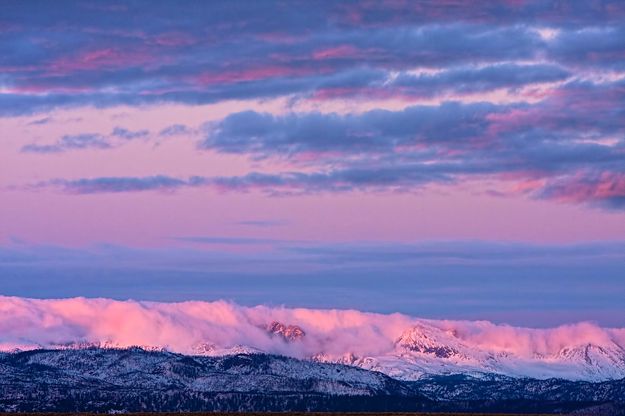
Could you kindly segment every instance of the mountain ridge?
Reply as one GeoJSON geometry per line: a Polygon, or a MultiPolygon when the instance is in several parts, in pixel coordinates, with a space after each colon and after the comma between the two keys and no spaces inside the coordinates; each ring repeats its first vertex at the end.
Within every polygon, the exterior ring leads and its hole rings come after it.
{"type": "Polygon", "coordinates": [[[618,408],[625,409],[625,379],[595,383],[554,379],[542,380],[509,377],[492,374],[478,378],[465,375],[442,376],[432,375],[413,381],[396,380],[382,373],[339,364],[323,363],[261,353],[218,356],[190,356],[166,351],[146,350],[137,347],[124,349],[89,347],[77,349],[35,350],[0,354],[0,411],[16,412],[69,411],[123,412],[130,411],[424,411],[463,411],[568,412],[600,407],[603,415],[619,415],[618,408]]]}
{"type": "MultiPolygon", "coordinates": [[[[520,378],[526,377],[540,379],[557,378],[595,382],[625,378],[625,348],[611,340],[601,345],[587,342],[576,345],[565,345],[556,354],[533,354],[524,357],[507,351],[489,351],[469,345],[457,336],[454,330],[446,330],[422,322],[405,329],[394,341],[391,349],[379,355],[361,355],[350,351],[340,354],[318,353],[293,357],[324,363],[344,364],[382,373],[401,380],[413,381],[431,375],[445,375],[464,374],[478,377],[482,374],[495,374],[520,378]]],[[[270,341],[284,344],[282,355],[291,356],[289,348],[304,345],[308,335],[302,327],[292,324],[287,325],[276,321],[259,328],[268,334],[270,341]]],[[[235,354],[276,353],[251,346],[239,344],[229,347],[206,341],[193,346],[189,355],[218,357],[235,354]]],[[[107,340],[103,342],[78,341],[43,345],[38,348],[69,349],[107,348],[123,349],[128,347],[107,340]]],[[[138,345],[144,350],[171,351],[166,346],[138,345]]]]}

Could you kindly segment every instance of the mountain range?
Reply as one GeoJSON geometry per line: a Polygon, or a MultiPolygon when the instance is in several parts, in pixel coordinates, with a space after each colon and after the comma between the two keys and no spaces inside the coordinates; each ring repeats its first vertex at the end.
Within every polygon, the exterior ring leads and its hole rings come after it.
{"type": "MultiPolygon", "coordinates": [[[[261,327],[273,343],[268,350],[247,345],[222,346],[208,341],[194,344],[186,355],[222,356],[243,353],[262,353],[275,354],[275,344],[281,347],[282,355],[323,363],[337,363],[379,372],[399,380],[414,381],[426,376],[463,374],[478,377],[492,374],[517,378],[547,379],[552,378],[597,382],[625,378],[625,348],[613,339],[607,339],[600,342],[580,342],[566,343],[548,353],[532,350],[522,353],[481,347],[463,340],[454,330],[446,330],[423,321],[406,329],[393,342],[390,348],[378,354],[365,355],[353,352],[329,353],[322,351],[310,354],[301,353],[308,341],[306,331],[299,326],[274,321],[261,327]]],[[[83,342],[55,343],[37,346],[37,348],[78,349],[91,347],[122,348],[126,346],[110,342],[83,342]]],[[[164,345],[140,345],[145,350],[170,350],[164,345]]]]}
{"type": "Polygon", "coordinates": [[[522,355],[507,351],[497,351],[480,348],[462,341],[453,331],[441,329],[431,325],[419,324],[404,331],[396,341],[391,351],[377,357],[357,357],[352,354],[348,354],[340,358],[319,356],[322,361],[343,363],[381,372],[396,378],[406,380],[417,380],[426,375],[440,375],[463,374],[479,376],[483,374],[496,374],[514,377],[525,377],[541,379],[558,378],[573,380],[600,381],[625,378],[625,348],[609,338],[602,343],[583,342],[565,345],[550,354],[546,354],[533,351],[529,354],[522,355]]]}
{"type": "Polygon", "coordinates": [[[266,306],[246,307],[223,301],[166,303],[77,298],[44,300],[0,296],[0,407],[3,411],[70,411],[299,410],[349,410],[562,412],[581,411],[610,415],[625,407],[625,328],[604,328],[585,322],[550,328],[526,328],[481,321],[451,321],[419,319],[399,314],[382,315],[351,310],[292,309],[266,306]]]}
{"type": "Polygon", "coordinates": [[[625,379],[594,383],[559,379],[542,380],[482,374],[478,377],[468,375],[426,376],[414,381],[398,380],[379,372],[341,364],[327,363],[259,353],[237,353],[218,356],[193,356],[134,347],[122,349],[87,347],[51,350],[34,350],[0,354],[0,411],[11,412],[83,411],[98,412],[163,411],[448,411],[579,413],[601,415],[623,415],[625,407],[625,379]]]}

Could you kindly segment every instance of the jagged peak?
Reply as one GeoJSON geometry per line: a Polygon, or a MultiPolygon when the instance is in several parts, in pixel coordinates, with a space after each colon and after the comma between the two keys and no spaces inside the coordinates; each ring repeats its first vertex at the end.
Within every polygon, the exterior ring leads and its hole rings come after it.
{"type": "Polygon", "coordinates": [[[272,321],[266,328],[270,335],[275,336],[280,336],[284,341],[289,342],[297,341],[302,339],[306,334],[304,330],[300,327],[296,325],[286,325],[282,323],[277,321],[272,321]]]}

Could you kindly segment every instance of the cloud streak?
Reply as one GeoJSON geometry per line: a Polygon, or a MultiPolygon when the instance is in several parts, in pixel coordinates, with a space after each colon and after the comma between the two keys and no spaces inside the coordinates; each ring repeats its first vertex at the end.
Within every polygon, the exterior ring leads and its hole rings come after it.
{"type": "Polygon", "coordinates": [[[563,80],[577,67],[596,72],[623,68],[622,37],[625,10],[619,2],[601,1],[584,6],[580,1],[568,7],[530,2],[477,7],[472,3],[458,2],[428,3],[417,5],[384,2],[377,6],[353,3],[340,5],[317,2],[283,7],[278,1],[238,8],[226,2],[187,5],[183,10],[164,3],[138,2],[124,10],[103,10],[68,0],[58,13],[49,13],[45,19],[34,17],[27,6],[16,4],[6,8],[2,22],[7,29],[0,32],[4,91],[0,97],[0,115],[30,114],[62,107],[132,105],[172,102],[196,105],[231,99],[267,98],[285,96],[328,97],[372,89],[387,95],[432,96],[451,91],[460,94],[563,80]],[[440,75],[413,77],[407,72],[419,66],[441,71],[440,75]],[[150,24],[135,21],[136,14],[151,16],[150,24]],[[399,84],[385,81],[402,72],[399,84]],[[477,64],[488,66],[484,69],[457,69],[477,64]],[[547,27],[554,34],[550,38],[541,35],[547,27]]]}
{"type": "Polygon", "coordinates": [[[24,153],[39,153],[43,154],[50,153],[59,153],[76,150],[112,149],[132,140],[143,138],[147,138],[150,134],[148,130],[143,130],[133,131],[120,127],[115,127],[109,135],[104,135],[96,133],[86,133],[71,135],[65,135],[52,144],[41,144],[33,143],[22,146],[21,151],[24,153]]]}
{"type": "Polygon", "coordinates": [[[66,135],[61,138],[55,143],[46,145],[44,144],[29,144],[22,147],[21,151],[27,153],[58,153],[70,150],[99,149],[111,149],[111,145],[104,136],[97,134],[92,134],[88,134],[70,135],[66,135]]]}
{"type": "Polygon", "coordinates": [[[37,188],[51,186],[59,187],[65,192],[72,194],[120,193],[131,192],[156,191],[171,191],[182,187],[197,186],[204,182],[201,178],[192,178],[188,180],[175,178],[163,175],[157,175],[145,177],[106,177],[72,180],[67,180],[57,179],[33,185],[37,188]]]}

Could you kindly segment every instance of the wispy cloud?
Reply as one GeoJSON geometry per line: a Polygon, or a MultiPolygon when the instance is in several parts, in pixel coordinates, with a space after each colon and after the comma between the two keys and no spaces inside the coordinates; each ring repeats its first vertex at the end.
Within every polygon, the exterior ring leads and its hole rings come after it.
{"type": "Polygon", "coordinates": [[[91,134],[65,135],[56,142],[48,145],[30,144],[23,146],[21,150],[26,153],[58,153],[70,150],[85,149],[108,149],[112,147],[103,135],[89,133],[91,134]]]}
{"type": "Polygon", "coordinates": [[[292,241],[288,241],[276,239],[272,239],[249,237],[229,237],[207,236],[184,236],[182,237],[174,237],[175,240],[186,242],[211,245],[273,245],[285,243],[293,243],[292,241]]]}
{"type": "Polygon", "coordinates": [[[159,132],[159,136],[164,137],[169,137],[183,135],[189,135],[193,134],[193,130],[187,126],[180,124],[173,124],[163,129],[159,132]]]}
{"type": "Polygon", "coordinates": [[[141,130],[133,131],[120,127],[115,127],[110,135],[127,140],[131,140],[140,138],[144,138],[149,135],[149,131],[145,129],[141,130]]]}
{"type": "Polygon", "coordinates": [[[28,125],[44,125],[49,123],[53,120],[52,117],[42,117],[44,118],[39,118],[31,121],[26,124],[28,125]]]}
{"type": "Polygon", "coordinates": [[[287,221],[279,220],[241,220],[243,221],[238,221],[234,224],[245,226],[267,228],[280,227],[285,226],[289,223],[287,221]]]}
{"type": "Polygon", "coordinates": [[[109,136],[97,133],[86,133],[71,135],[65,135],[52,144],[41,144],[33,143],[22,146],[21,151],[25,153],[60,153],[72,150],[101,149],[111,149],[123,144],[115,140],[120,139],[124,141],[128,141],[141,138],[145,138],[149,136],[149,130],[144,130],[133,131],[120,127],[115,127],[109,136]]]}
{"type": "Polygon", "coordinates": [[[197,186],[202,182],[201,178],[185,180],[162,175],[156,175],[147,177],[106,177],[69,180],[57,179],[44,182],[33,185],[34,188],[49,187],[47,186],[59,187],[65,192],[69,193],[80,194],[113,193],[150,191],[171,191],[182,187],[197,186]]]}

